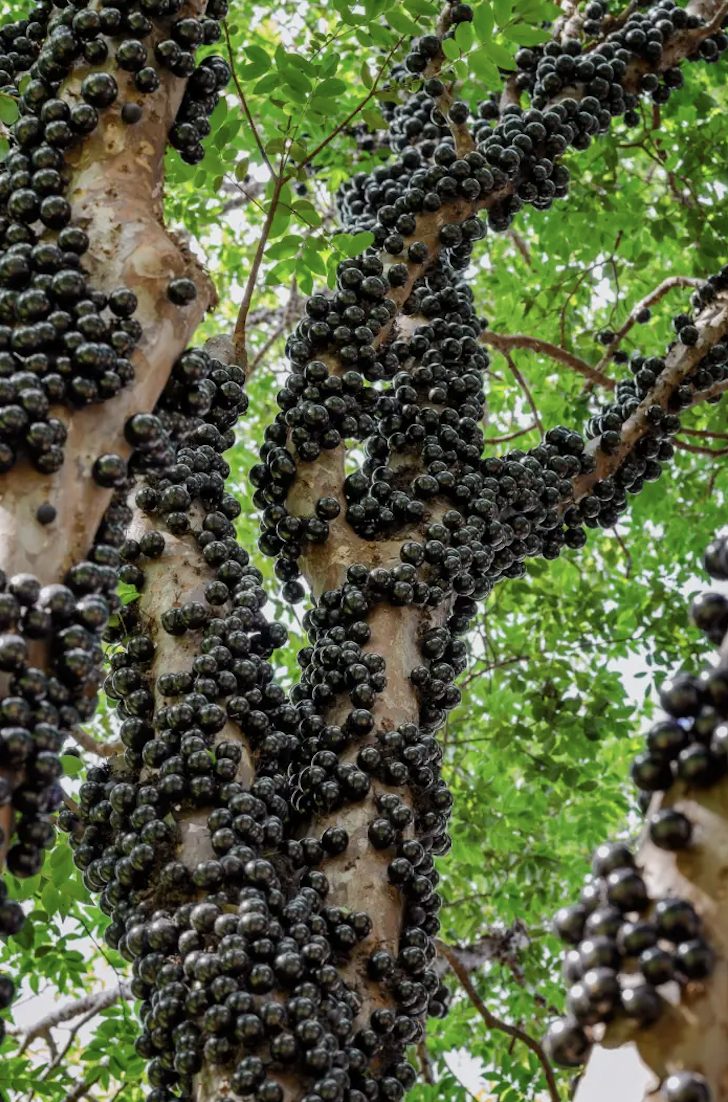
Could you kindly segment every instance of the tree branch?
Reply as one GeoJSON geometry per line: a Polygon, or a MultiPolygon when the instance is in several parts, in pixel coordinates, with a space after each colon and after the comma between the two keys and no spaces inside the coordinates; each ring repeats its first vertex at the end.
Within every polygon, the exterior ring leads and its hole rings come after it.
{"type": "Polygon", "coordinates": [[[108,1008],[121,999],[132,1001],[133,997],[128,983],[124,982],[113,988],[92,993],[59,1006],[32,1025],[23,1034],[19,1051],[21,1055],[38,1038],[45,1035],[62,1023],[89,1013],[93,1016],[108,1008]]]}
{"type": "Polygon", "coordinates": [[[499,436],[489,437],[484,438],[485,445],[504,443],[520,437],[538,428],[538,424],[534,421],[533,423],[523,428],[510,433],[499,436]]]}
{"type": "Polygon", "coordinates": [[[244,291],[233,334],[233,349],[236,362],[245,367],[247,363],[246,332],[246,323],[267,243],[280,199],[284,181],[283,171],[285,166],[285,159],[282,155],[272,193],[244,291]]]}
{"type": "Polygon", "coordinates": [[[711,457],[719,457],[728,454],[728,447],[718,448],[711,448],[706,446],[692,445],[683,441],[676,437],[674,441],[675,446],[680,450],[691,453],[711,457]]]}
{"type": "Polygon", "coordinates": [[[665,367],[649,392],[632,415],[623,424],[620,435],[620,442],[616,449],[607,453],[601,449],[599,437],[589,442],[586,449],[595,458],[595,469],[590,473],[578,476],[573,483],[573,499],[577,500],[589,492],[595,484],[618,469],[639,440],[650,431],[650,408],[656,405],[666,411],[675,392],[685,379],[694,369],[706,353],[728,333],[728,292],[720,292],[709,306],[701,312],[695,323],[699,332],[698,342],[693,346],[685,346],[679,342],[675,343],[665,359],[665,367]]]}
{"type": "Polygon", "coordinates": [[[587,362],[570,351],[548,341],[525,334],[502,334],[486,329],[481,336],[481,342],[501,352],[511,348],[522,348],[541,354],[567,366],[592,382],[611,390],[616,386],[615,382],[601,371],[593,367],[587,362]]]}
{"type": "Polygon", "coordinates": [[[671,290],[678,287],[698,287],[703,281],[697,278],[684,276],[671,276],[662,281],[655,289],[641,299],[632,309],[628,317],[620,328],[616,331],[614,340],[597,363],[597,370],[601,371],[609,362],[614,349],[618,347],[626,335],[637,322],[637,318],[641,310],[649,308],[657,303],[671,290]]]}
{"type": "Polygon", "coordinates": [[[449,946],[439,940],[436,942],[438,950],[445,958],[471,1002],[489,1029],[496,1030],[523,1043],[534,1053],[542,1067],[546,1081],[551,1102],[560,1102],[560,1096],[553,1069],[540,1043],[526,1032],[518,1027],[504,1021],[496,1016],[486,1007],[472,983],[466,969],[449,946]]]}
{"type": "Polygon", "coordinates": [[[517,366],[510,353],[504,347],[500,350],[511,372],[521,389],[531,410],[535,424],[538,430],[542,437],[545,431],[532,393],[528,384],[517,366]]]}
{"type": "Polygon", "coordinates": [[[80,726],[76,726],[68,731],[69,737],[85,750],[95,755],[103,757],[113,757],[121,750],[122,744],[116,741],[105,743],[97,739],[89,732],[84,728],[80,726]]]}

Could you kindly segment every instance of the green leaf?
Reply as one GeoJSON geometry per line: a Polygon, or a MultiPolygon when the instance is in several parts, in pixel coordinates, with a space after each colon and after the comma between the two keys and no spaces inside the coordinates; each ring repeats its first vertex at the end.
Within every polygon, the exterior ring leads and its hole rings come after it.
{"type": "Polygon", "coordinates": [[[348,92],[348,86],[346,82],[338,78],[330,78],[323,81],[316,88],[314,93],[318,96],[338,96],[348,92]]]}
{"type": "Polygon", "coordinates": [[[448,59],[454,60],[460,56],[460,50],[457,44],[453,38],[444,38],[442,41],[442,48],[443,52],[448,59]]]}
{"type": "Polygon", "coordinates": [[[493,10],[489,2],[483,2],[478,4],[474,9],[473,20],[473,25],[477,38],[482,42],[489,42],[493,34],[494,30],[495,20],[493,10]]]}
{"type": "Polygon", "coordinates": [[[266,252],[268,259],[277,260],[292,256],[297,254],[303,239],[298,235],[287,235],[269,246],[266,252]]]}
{"type": "Polygon", "coordinates": [[[240,75],[249,80],[261,75],[269,70],[272,63],[272,59],[264,49],[256,44],[251,44],[246,47],[245,52],[249,62],[241,69],[240,75]]]}
{"type": "Polygon", "coordinates": [[[471,22],[462,22],[457,25],[455,32],[455,40],[461,51],[466,52],[469,50],[473,43],[475,36],[474,28],[471,22]]]}
{"type": "Polygon", "coordinates": [[[52,882],[48,881],[41,890],[40,897],[44,907],[48,914],[52,915],[61,909],[62,898],[60,892],[52,882]]]}
{"type": "Polygon", "coordinates": [[[15,122],[19,115],[19,108],[17,99],[4,92],[0,92],[0,122],[9,125],[15,122]]]}
{"type": "Polygon", "coordinates": [[[510,40],[522,46],[534,46],[548,41],[552,38],[548,31],[522,23],[517,23],[505,28],[503,33],[510,40]]]}
{"type": "Polygon", "coordinates": [[[512,4],[511,0],[493,0],[493,10],[496,21],[500,28],[505,26],[511,18],[512,4]]]}
{"type": "Polygon", "coordinates": [[[374,242],[374,235],[369,231],[362,231],[355,234],[347,234],[343,233],[335,234],[332,240],[338,251],[348,257],[355,257],[359,255],[374,242]]]}
{"type": "Polygon", "coordinates": [[[386,20],[393,29],[401,35],[406,36],[416,36],[419,32],[418,24],[411,18],[400,8],[393,8],[386,13],[386,20]]]}
{"type": "Polygon", "coordinates": [[[468,65],[472,72],[486,85],[496,85],[500,78],[498,69],[488,55],[485,49],[481,47],[478,50],[471,52],[468,58],[468,65]]]}
{"type": "Polygon", "coordinates": [[[85,771],[85,766],[83,760],[78,756],[74,754],[63,754],[60,759],[63,769],[65,775],[71,777],[77,776],[81,774],[85,771]]]}
{"type": "Polygon", "coordinates": [[[506,48],[496,41],[491,40],[488,44],[483,46],[484,50],[493,62],[501,68],[507,70],[513,70],[516,66],[511,51],[506,48]]]}
{"type": "Polygon", "coordinates": [[[139,599],[140,593],[132,583],[118,582],[116,592],[123,606],[125,606],[139,599]]]}
{"type": "Polygon", "coordinates": [[[321,218],[318,212],[312,203],[306,200],[301,200],[293,204],[293,210],[305,224],[314,227],[321,225],[321,218]]]}

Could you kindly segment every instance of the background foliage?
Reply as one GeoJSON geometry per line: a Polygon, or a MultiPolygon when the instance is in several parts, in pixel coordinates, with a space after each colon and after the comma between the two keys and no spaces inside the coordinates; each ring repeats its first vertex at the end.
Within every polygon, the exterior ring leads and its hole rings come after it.
{"type": "MultiPolygon", "coordinates": [[[[699,666],[703,645],[687,623],[686,600],[698,588],[702,547],[725,519],[726,474],[720,458],[724,413],[720,404],[690,412],[680,450],[671,471],[637,498],[619,531],[594,532],[587,547],[554,563],[530,562],[526,578],[500,588],[484,609],[472,638],[472,664],[462,683],[463,699],[444,732],[448,779],[455,793],[452,852],[441,862],[444,940],[468,945],[495,929],[517,928],[520,950],[476,970],[472,979],[491,1011],[539,1036],[562,998],[548,917],[579,888],[593,847],[608,834],[637,832],[639,819],[627,778],[638,735],[653,706],[653,684],[677,665],[699,666]]],[[[326,283],[337,260],[360,246],[336,230],[334,192],[353,170],[368,168],[387,152],[377,148],[387,71],[412,33],[432,27],[438,11],[434,0],[364,0],[360,3],[284,0],[274,6],[233,0],[228,21],[229,45],[255,133],[233,88],[216,112],[204,162],[193,168],[168,155],[167,217],[206,257],[221,298],[202,335],[231,329],[257,253],[261,270],[249,289],[250,407],[231,460],[243,510],[241,533],[246,547],[255,547],[256,521],[246,480],[264,424],[274,413],[286,335],[313,286],[326,283]],[[286,182],[264,248],[260,238],[273,191],[266,159],[278,170],[287,141],[286,182]]],[[[575,182],[567,206],[521,214],[513,232],[483,241],[471,275],[477,303],[497,334],[523,333],[556,343],[594,366],[604,350],[594,337],[603,327],[619,328],[637,302],[669,276],[707,276],[727,259],[728,95],[719,67],[688,66],[686,88],[630,131],[618,125],[610,136],[568,160],[575,182]]],[[[0,1050],[0,1093],[10,1100],[141,1099],[143,1066],[133,1049],[133,1004],[119,998],[100,1013],[80,1013],[28,1044],[26,1031],[60,1005],[113,988],[124,978],[125,963],[101,941],[105,918],[90,901],[61,836],[40,875],[13,887],[31,916],[21,933],[0,948],[0,962],[24,979],[10,1032],[0,1050]]],[[[459,1101],[471,1095],[506,1102],[537,1100],[543,1088],[539,1067],[527,1049],[499,1033],[487,1033],[469,1002],[457,994],[450,1018],[431,1027],[427,1051],[413,1054],[424,1070],[412,1102],[459,1101]]],[[[529,351],[513,349],[510,362],[493,351],[488,436],[494,453],[537,443],[540,424],[580,427],[604,396],[571,368],[529,351]],[[497,439],[526,429],[512,444],[497,439]]],[[[543,0],[477,0],[474,32],[463,32],[449,58],[454,74],[465,79],[462,96],[474,103],[499,81],[497,65],[509,69],[517,45],[539,41],[557,8],[543,0]]],[[[649,323],[631,328],[623,345],[659,353],[670,337],[670,316],[682,309],[690,291],[677,288],[660,300],[649,323]]],[[[100,743],[114,738],[113,720],[103,709],[89,734],[100,743]]],[[[92,753],[67,758],[69,798],[92,753]]],[[[299,625],[292,622],[292,645],[283,657],[293,677],[299,625]]],[[[270,563],[262,559],[273,602],[277,605],[270,563]]],[[[21,8],[4,3],[2,18],[19,18],[21,8]]],[[[624,369],[608,361],[602,370],[615,379],[624,369]]]]}

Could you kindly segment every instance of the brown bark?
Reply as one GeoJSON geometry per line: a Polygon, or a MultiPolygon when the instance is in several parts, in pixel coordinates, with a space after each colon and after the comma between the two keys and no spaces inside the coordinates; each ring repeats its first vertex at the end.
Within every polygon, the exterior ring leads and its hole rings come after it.
{"type": "Polygon", "coordinates": [[[588,449],[596,458],[596,468],[592,473],[580,476],[574,482],[573,494],[575,501],[589,492],[596,482],[614,472],[626,458],[640,439],[647,434],[650,428],[648,412],[652,406],[659,406],[663,409],[667,409],[673,396],[682,383],[696,367],[705,354],[728,334],[728,293],[722,291],[715,299],[697,318],[695,323],[699,331],[699,341],[693,346],[686,346],[677,341],[665,359],[665,367],[651,390],[634,413],[622,426],[620,446],[608,454],[600,450],[599,437],[589,443],[588,449]]]}
{"type": "MultiPolygon", "coordinates": [[[[181,103],[185,82],[163,71],[159,90],[140,98],[130,74],[117,72],[120,93],[116,104],[102,112],[100,124],[92,134],[68,154],[72,172],[68,193],[75,223],[87,230],[91,244],[83,263],[96,289],[107,292],[124,285],[138,296],[137,316],[144,334],[132,357],[137,377],[113,400],[72,411],[64,407],[51,410],[67,426],[66,461],[57,473],[46,477],[24,461],[0,479],[0,566],[10,574],[24,570],[34,574],[45,584],[60,579],[72,563],[82,557],[92,540],[112,493],[97,487],[90,474],[97,456],[110,451],[127,456],[130,450],[123,436],[124,423],[132,413],[151,410],[166,382],[174,359],[183,351],[207,309],[214,303],[214,290],[198,262],[164,226],[162,217],[164,153],[167,133],[181,103]],[[169,280],[183,275],[193,277],[198,287],[197,300],[183,308],[171,304],[166,293],[169,280]],[[121,105],[131,100],[143,103],[143,119],[136,125],[125,125],[120,118],[121,105]],[[45,527],[36,520],[37,507],[47,501],[57,508],[57,519],[45,527]]],[[[186,15],[205,8],[199,0],[191,0],[186,15]]],[[[74,76],[65,94],[72,96],[79,82],[74,76]]]]}

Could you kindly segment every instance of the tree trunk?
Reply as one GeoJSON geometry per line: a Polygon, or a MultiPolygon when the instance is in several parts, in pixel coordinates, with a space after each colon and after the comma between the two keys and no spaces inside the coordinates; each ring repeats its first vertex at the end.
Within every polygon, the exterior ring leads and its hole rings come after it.
{"type": "Polygon", "coordinates": [[[716,966],[708,980],[683,987],[675,1003],[668,1003],[661,1017],[653,1027],[632,1031],[623,1021],[608,1028],[603,1044],[596,1046],[578,1090],[576,1102],[600,1102],[606,1083],[617,1084],[621,1102],[661,1102],[660,1082],[670,1074],[684,1069],[704,1075],[713,1091],[713,1102],[728,1102],[728,925],[725,917],[728,894],[728,783],[724,782],[704,791],[681,787],[653,801],[652,813],[660,807],[674,807],[692,820],[694,832],[692,846],[675,854],[664,851],[645,838],[636,857],[653,899],[673,895],[693,903],[704,924],[707,939],[716,954],[716,966]]]}

